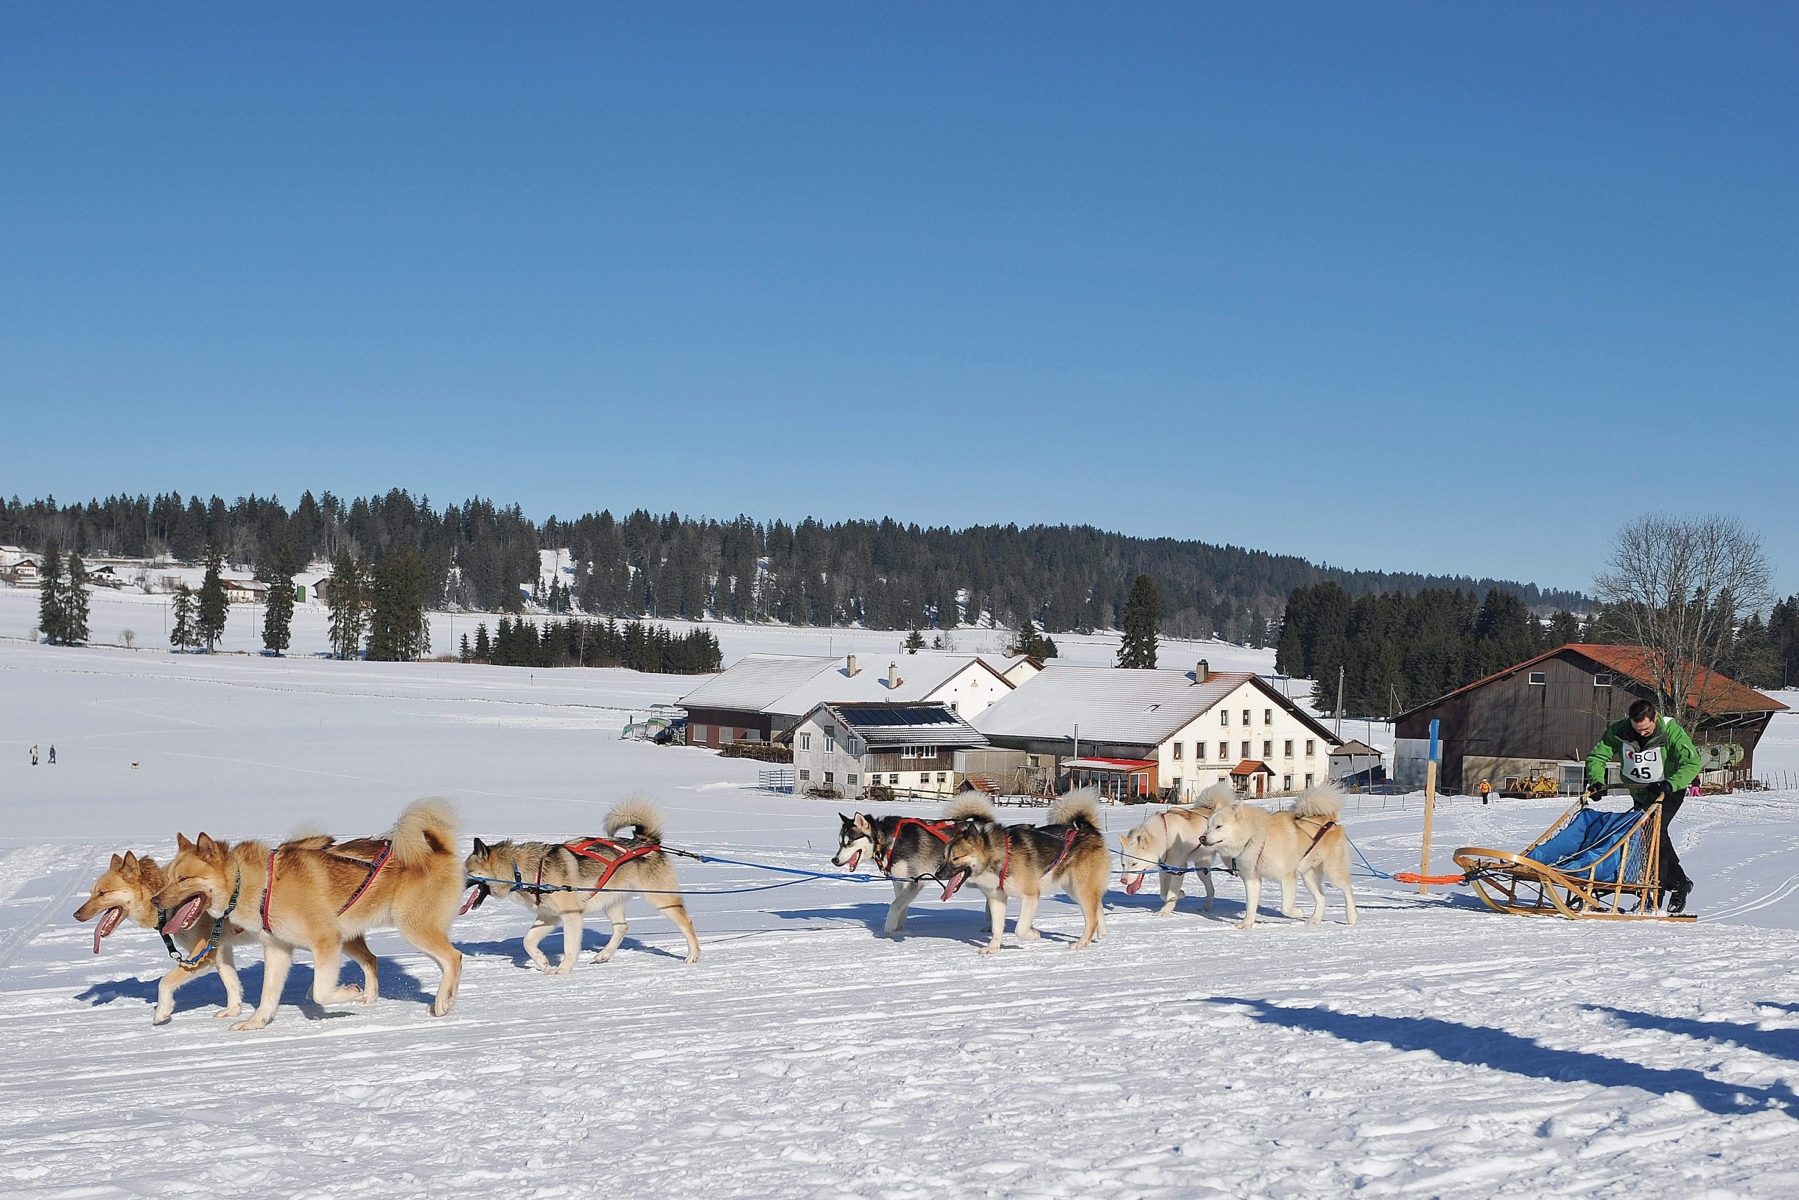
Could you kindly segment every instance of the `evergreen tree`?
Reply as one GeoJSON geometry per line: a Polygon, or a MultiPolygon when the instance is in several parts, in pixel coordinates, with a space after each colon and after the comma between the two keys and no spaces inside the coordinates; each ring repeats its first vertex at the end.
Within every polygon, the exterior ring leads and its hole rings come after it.
{"type": "Polygon", "coordinates": [[[277,551],[270,574],[263,633],[264,648],[279,656],[291,645],[291,624],[295,601],[295,593],[292,577],[296,569],[291,552],[284,544],[277,551]]]}
{"type": "Polygon", "coordinates": [[[390,549],[376,564],[371,576],[368,657],[376,661],[416,661],[429,652],[429,629],[425,611],[428,587],[424,561],[417,552],[409,549],[390,549]]]}
{"type": "Polygon", "coordinates": [[[1024,655],[1040,660],[1047,660],[1057,657],[1058,649],[1054,641],[1039,631],[1031,617],[1027,615],[1024,619],[1021,628],[1013,641],[1006,649],[1007,655],[1024,655]]]}
{"type": "Polygon", "coordinates": [[[1122,623],[1123,634],[1116,664],[1121,668],[1154,669],[1157,659],[1157,634],[1160,615],[1160,607],[1155,582],[1146,574],[1139,574],[1133,583],[1124,607],[1122,623]]]}
{"type": "Polygon", "coordinates": [[[913,629],[908,634],[903,644],[903,650],[909,654],[915,654],[926,646],[921,632],[917,629],[913,629]]]}
{"type": "Polygon", "coordinates": [[[469,636],[465,633],[461,635],[459,653],[459,660],[463,663],[468,663],[472,661],[473,657],[469,636]]]}
{"type": "Polygon", "coordinates": [[[217,542],[209,542],[205,552],[205,572],[195,615],[195,628],[208,653],[212,652],[225,631],[229,609],[229,603],[222,581],[221,573],[223,564],[222,550],[217,542]]]}
{"type": "Polygon", "coordinates": [[[330,643],[333,652],[340,660],[360,656],[367,618],[365,604],[364,567],[346,548],[338,551],[333,561],[333,573],[329,584],[328,605],[330,612],[330,643]]]}
{"type": "Polygon", "coordinates": [[[45,640],[53,644],[62,642],[65,625],[64,611],[63,564],[59,543],[52,537],[47,540],[40,577],[40,613],[39,628],[45,640]]]}
{"type": "Polygon", "coordinates": [[[1581,624],[1578,616],[1564,609],[1554,612],[1547,629],[1544,644],[1544,649],[1554,649],[1562,646],[1581,642],[1583,636],[1581,624]]]}
{"type": "Polygon", "coordinates": [[[60,605],[62,622],[61,639],[65,645],[85,643],[89,636],[89,597],[86,585],[88,578],[83,562],[76,553],[71,552],[68,561],[68,571],[64,579],[63,597],[60,605]]]}
{"type": "Polygon", "coordinates": [[[170,633],[171,646],[177,651],[185,651],[195,647],[200,643],[195,624],[196,601],[192,589],[184,583],[177,586],[173,600],[173,627],[170,633]]]}
{"type": "Polygon", "coordinates": [[[474,656],[477,661],[486,662],[491,660],[493,654],[486,623],[478,624],[474,646],[474,656]]]}

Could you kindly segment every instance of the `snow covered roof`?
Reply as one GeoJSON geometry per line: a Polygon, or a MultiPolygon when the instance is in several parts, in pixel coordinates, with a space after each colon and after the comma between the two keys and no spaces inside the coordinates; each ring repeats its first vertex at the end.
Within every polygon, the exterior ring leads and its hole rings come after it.
{"type": "Polygon", "coordinates": [[[846,704],[824,703],[807,712],[808,719],[821,710],[832,715],[872,747],[899,745],[933,745],[941,747],[969,747],[987,745],[987,739],[942,704],[846,704]]]}
{"type": "Polygon", "coordinates": [[[745,657],[682,698],[681,703],[687,707],[751,710],[760,711],[808,679],[825,671],[839,660],[823,656],[802,656],[753,654],[745,657]]]}
{"type": "Polygon", "coordinates": [[[1355,757],[1385,757],[1381,751],[1368,745],[1360,740],[1350,740],[1333,749],[1331,753],[1332,757],[1344,756],[1355,757]]]}
{"type": "Polygon", "coordinates": [[[1328,731],[1252,673],[1212,671],[1205,683],[1195,683],[1193,671],[1124,669],[1051,663],[1042,672],[974,717],[975,727],[990,737],[1063,739],[1071,737],[1077,724],[1082,743],[1160,744],[1248,682],[1335,744],[1328,731]]]}

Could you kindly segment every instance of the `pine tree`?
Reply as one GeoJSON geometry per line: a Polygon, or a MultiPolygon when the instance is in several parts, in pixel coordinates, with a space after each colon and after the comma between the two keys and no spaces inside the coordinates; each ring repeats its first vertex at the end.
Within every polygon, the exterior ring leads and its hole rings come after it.
{"type": "Polygon", "coordinates": [[[417,552],[409,549],[390,549],[375,566],[370,585],[370,620],[368,658],[377,661],[416,661],[429,651],[428,622],[425,615],[427,580],[423,559],[417,552]]]}
{"type": "Polygon", "coordinates": [[[903,645],[904,651],[909,654],[915,654],[926,646],[921,631],[914,629],[908,633],[903,645]]]}
{"type": "Polygon", "coordinates": [[[64,579],[63,597],[60,604],[62,625],[61,638],[64,644],[84,644],[89,636],[89,598],[86,585],[88,577],[84,564],[76,553],[71,552],[68,561],[68,572],[64,579]]]}
{"type": "Polygon", "coordinates": [[[195,627],[195,598],[192,589],[184,583],[176,586],[173,603],[173,628],[170,634],[171,646],[178,651],[186,651],[198,645],[199,640],[195,627]]]}
{"type": "Polygon", "coordinates": [[[459,653],[459,661],[463,663],[468,663],[472,661],[473,656],[469,636],[465,633],[461,635],[459,653]]]}
{"type": "Polygon", "coordinates": [[[488,662],[493,656],[493,651],[486,624],[484,623],[478,624],[474,646],[474,656],[477,661],[488,662]]]}
{"type": "Polygon", "coordinates": [[[59,542],[53,537],[47,539],[40,579],[40,615],[39,626],[44,639],[53,644],[62,642],[65,625],[63,606],[64,596],[62,581],[63,565],[59,542]]]}
{"type": "Polygon", "coordinates": [[[1124,606],[1122,622],[1123,633],[1116,666],[1123,668],[1154,669],[1157,659],[1157,635],[1160,613],[1159,601],[1154,581],[1146,574],[1140,574],[1134,581],[1124,606]]]}
{"type": "Polygon", "coordinates": [[[279,656],[291,645],[291,624],[295,601],[295,594],[292,578],[295,568],[291,551],[283,544],[276,554],[270,580],[264,620],[263,641],[265,648],[279,656]]]}
{"type": "Polygon", "coordinates": [[[329,584],[328,605],[330,612],[330,643],[334,654],[341,660],[359,656],[366,625],[364,567],[347,549],[339,549],[333,561],[333,574],[329,584]]]}
{"type": "Polygon", "coordinates": [[[1016,637],[1006,650],[1008,656],[1024,655],[1040,660],[1047,660],[1057,657],[1059,651],[1053,640],[1039,631],[1031,617],[1027,615],[1016,637]]]}
{"type": "Polygon", "coordinates": [[[229,602],[222,582],[221,573],[223,564],[221,547],[214,542],[207,545],[205,555],[205,573],[199,594],[195,622],[195,628],[208,653],[212,652],[225,631],[229,610],[229,602]]]}

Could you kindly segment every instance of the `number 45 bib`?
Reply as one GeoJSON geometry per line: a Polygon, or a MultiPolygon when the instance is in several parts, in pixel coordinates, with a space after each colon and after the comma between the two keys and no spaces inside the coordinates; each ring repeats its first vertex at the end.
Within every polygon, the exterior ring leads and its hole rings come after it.
{"type": "Polygon", "coordinates": [[[1625,746],[1622,750],[1621,774],[1627,783],[1645,785],[1661,782],[1664,778],[1664,747],[1656,746],[1638,750],[1625,746]]]}

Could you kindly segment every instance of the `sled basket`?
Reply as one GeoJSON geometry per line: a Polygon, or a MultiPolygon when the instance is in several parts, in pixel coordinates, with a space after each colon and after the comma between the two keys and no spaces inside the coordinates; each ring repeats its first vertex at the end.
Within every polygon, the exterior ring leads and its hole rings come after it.
{"type": "Polygon", "coordinates": [[[1559,916],[1575,919],[1643,919],[1688,920],[1692,917],[1672,917],[1661,911],[1662,888],[1659,881],[1662,811],[1660,803],[1643,810],[1610,811],[1576,803],[1521,854],[1469,846],[1456,851],[1454,858],[1484,903],[1498,912],[1559,916]]]}

